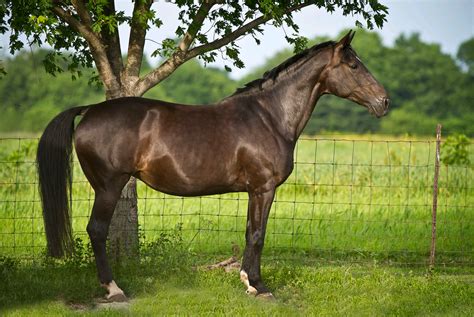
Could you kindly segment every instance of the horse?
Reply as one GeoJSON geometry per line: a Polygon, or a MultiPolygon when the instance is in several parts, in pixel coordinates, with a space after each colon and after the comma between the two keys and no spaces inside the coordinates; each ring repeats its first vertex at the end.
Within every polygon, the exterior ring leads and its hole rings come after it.
{"type": "Polygon", "coordinates": [[[106,253],[106,243],[110,222],[122,190],[132,175],[154,189],[171,195],[190,196],[211,195],[232,192],[247,192],[249,197],[245,238],[246,243],[239,277],[247,288],[246,292],[255,296],[274,297],[262,280],[260,267],[267,223],[276,188],[287,179],[293,170],[295,145],[320,97],[325,94],[332,94],[355,102],[367,108],[369,112],[379,118],[387,113],[390,101],[384,88],[367,69],[350,45],[355,33],[350,31],[337,42],[330,41],[319,44],[300,52],[224,99],[212,105],[193,106],[135,97],[124,97],[86,106],[71,108],[59,114],[49,123],[40,139],[37,152],[37,163],[48,251],[51,256],[59,257],[71,250],[72,238],[69,202],[72,182],[71,165],[73,141],[80,165],[96,196],[87,228],[95,258],[99,281],[107,291],[106,298],[112,301],[126,300],[126,296],[113,279],[106,253]],[[83,117],[74,129],[74,121],[76,116],[83,117]]]}

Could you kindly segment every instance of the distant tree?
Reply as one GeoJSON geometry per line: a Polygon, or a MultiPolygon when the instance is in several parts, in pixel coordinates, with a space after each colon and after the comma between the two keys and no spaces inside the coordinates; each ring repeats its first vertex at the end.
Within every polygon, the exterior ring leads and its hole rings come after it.
{"type": "Polygon", "coordinates": [[[471,77],[474,77],[474,37],[472,37],[472,38],[462,43],[459,48],[457,53],[457,57],[460,62],[466,67],[471,77]]]}
{"type": "MultiPolygon", "coordinates": [[[[72,82],[70,74],[65,72],[57,74],[53,77],[46,73],[42,65],[42,59],[51,51],[41,49],[29,51],[23,51],[5,60],[4,65],[9,74],[7,80],[0,80],[0,96],[2,96],[0,123],[0,131],[42,131],[50,119],[69,106],[95,103],[103,100],[103,90],[95,85],[88,85],[87,77],[91,75],[91,70],[84,69],[82,75],[72,82]]],[[[145,97],[189,104],[206,104],[216,102],[234,91],[237,85],[225,70],[209,67],[205,68],[195,59],[185,64],[161,83],[147,92],[145,97]]],[[[145,60],[141,69],[148,71],[152,68],[145,60]]]]}
{"type": "Polygon", "coordinates": [[[155,97],[153,90],[157,88],[161,91],[165,92],[168,100],[188,104],[206,104],[215,102],[230,94],[235,90],[236,86],[235,82],[229,78],[229,73],[224,70],[211,67],[207,67],[205,71],[202,66],[197,60],[192,60],[182,66],[178,69],[168,78],[155,88],[150,90],[145,96],[148,97],[155,97]]]}
{"type": "Polygon", "coordinates": [[[474,130],[468,127],[474,125],[470,109],[473,98],[469,102],[469,97],[473,97],[472,88],[466,74],[462,72],[455,59],[451,56],[442,52],[438,44],[423,43],[417,33],[408,36],[402,35],[396,39],[394,47],[389,51],[385,59],[387,67],[382,77],[387,83],[387,87],[393,101],[393,110],[386,119],[381,122],[383,131],[394,133],[404,133],[433,134],[435,127],[434,121],[442,121],[444,131],[457,131],[471,134],[474,130]],[[408,130],[402,119],[410,117],[413,123],[408,130]]]}

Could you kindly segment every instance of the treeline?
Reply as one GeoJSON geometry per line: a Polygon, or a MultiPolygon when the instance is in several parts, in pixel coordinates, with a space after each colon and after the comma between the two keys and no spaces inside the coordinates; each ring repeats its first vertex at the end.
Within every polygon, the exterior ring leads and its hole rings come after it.
{"type": "MultiPolygon", "coordinates": [[[[3,61],[7,74],[0,81],[0,94],[2,98],[0,106],[0,132],[22,131],[35,132],[43,130],[47,123],[61,111],[70,107],[100,102],[105,99],[103,89],[90,79],[96,76],[91,70],[84,71],[81,77],[72,79],[70,73],[61,73],[53,77],[45,72],[42,63],[43,57],[49,52],[42,50],[30,52],[25,51],[11,59],[3,61]]],[[[181,67],[166,80],[149,91],[144,97],[191,104],[205,104],[214,102],[233,92],[236,87],[235,81],[231,80],[226,71],[214,68],[205,68],[196,61],[192,60],[181,67]]],[[[145,73],[150,67],[146,62],[142,69],[145,73]]]]}
{"type": "MultiPolygon", "coordinates": [[[[356,133],[378,132],[392,134],[432,134],[437,122],[441,122],[446,133],[461,133],[474,136],[474,38],[461,44],[456,57],[442,53],[438,44],[423,43],[417,34],[399,36],[392,47],[385,46],[377,33],[358,30],[353,45],[364,63],[386,88],[392,100],[392,109],[388,116],[378,120],[368,114],[367,110],[351,102],[332,96],[324,96],[319,102],[304,132],[308,134],[338,131],[356,133]]],[[[24,52],[3,62],[8,74],[0,80],[0,93],[2,97],[0,123],[0,131],[40,131],[51,118],[63,109],[73,106],[97,102],[104,99],[102,88],[87,84],[92,72],[87,71],[80,77],[73,81],[70,74],[63,73],[53,77],[45,73],[41,62],[46,51],[38,50],[31,52],[24,52]]],[[[190,104],[205,104],[214,102],[230,94],[238,87],[249,81],[259,77],[267,70],[277,65],[294,53],[289,48],[278,53],[263,65],[238,81],[231,80],[226,71],[214,68],[205,68],[196,61],[191,61],[181,67],[165,81],[147,93],[146,97],[190,104]]],[[[316,38],[310,42],[317,43],[328,40],[328,38],[316,38]]],[[[151,67],[145,64],[143,72],[151,67]]]]}

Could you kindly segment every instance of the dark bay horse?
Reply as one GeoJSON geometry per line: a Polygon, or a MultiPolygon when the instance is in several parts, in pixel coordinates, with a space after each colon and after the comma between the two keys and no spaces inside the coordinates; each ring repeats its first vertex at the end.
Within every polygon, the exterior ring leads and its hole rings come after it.
{"type": "Polygon", "coordinates": [[[125,299],[124,292],[115,284],[106,256],[106,240],[111,219],[122,189],[132,175],[138,178],[154,189],[169,194],[187,196],[207,195],[231,192],[249,192],[246,234],[246,243],[240,276],[250,294],[272,296],[261,279],[260,266],[267,221],[276,188],[286,180],[292,171],[295,145],[321,95],[330,94],[349,99],[366,107],[370,113],[380,118],[388,112],[389,100],[385,90],[370,73],[350,46],[354,33],[350,32],[338,42],[325,42],[299,53],[230,96],[213,105],[191,106],[141,98],[121,98],[94,105],[72,108],[61,113],[50,122],[40,139],[37,155],[40,187],[49,253],[54,256],[60,256],[71,249],[72,237],[68,198],[71,188],[71,158],[73,139],[80,164],[95,193],[95,200],[87,229],[95,256],[100,283],[108,290],[108,298],[112,300],[125,299]],[[80,115],[84,116],[74,131],[74,118],[80,115]]]}

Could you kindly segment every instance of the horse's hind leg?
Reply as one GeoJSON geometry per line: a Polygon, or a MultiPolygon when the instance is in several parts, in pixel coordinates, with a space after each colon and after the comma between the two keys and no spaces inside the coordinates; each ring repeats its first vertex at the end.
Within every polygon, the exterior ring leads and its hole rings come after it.
{"type": "Polygon", "coordinates": [[[109,227],[114,210],[121,193],[123,187],[129,179],[128,175],[122,175],[122,176],[108,180],[105,186],[100,186],[101,188],[95,188],[95,199],[90,220],[88,224],[87,229],[95,256],[98,275],[101,285],[108,290],[107,299],[114,301],[120,301],[127,300],[122,290],[118,287],[113,279],[112,272],[109,265],[106,252],[106,243],[109,227]]]}

